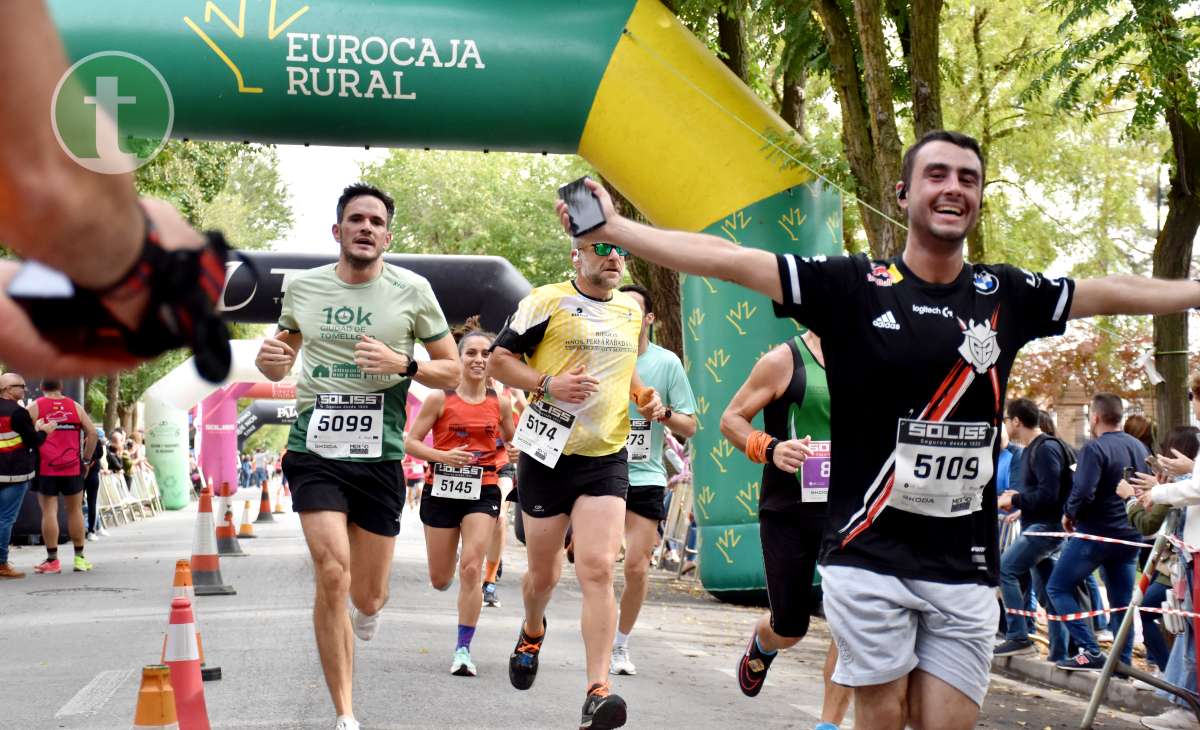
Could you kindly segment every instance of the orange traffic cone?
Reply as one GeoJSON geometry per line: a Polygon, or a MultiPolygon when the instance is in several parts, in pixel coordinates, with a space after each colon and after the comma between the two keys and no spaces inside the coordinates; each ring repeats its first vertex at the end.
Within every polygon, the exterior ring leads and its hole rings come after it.
{"type": "Polygon", "coordinates": [[[286,487],[281,485],[276,494],[276,499],[273,511],[273,514],[285,514],[286,512],[283,508],[282,501],[286,487]]]}
{"type": "Polygon", "coordinates": [[[165,664],[170,668],[170,679],[174,692],[180,730],[210,730],[200,669],[199,647],[196,642],[195,626],[190,601],[185,598],[175,598],[172,602],[168,631],[165,664]]]}
{"type": "Polygon", "coordinates": [[[220,571],[219,558],[214,533],[214,525],[212,513],[212,491],[206,488],[201,494],[196,531],[190,566],[196,595],[233,595],[237,592],[232,586],[224,583],[220,571]]]}
{"type": "MultiPolygon", "coordinates": [[[[178,560],[176,564],[172,598],[186,598],[195,606],[195,595],[189,561],[185,560],[178,560]]],[[[196,629],[196,638],[201,664],[201,673],[203,681],[221,680],[222,676],[222,671],[220,667],[207,665],[199,625],[198,612],[193,610],[193,616],[196,629]]],[[[166,652],[166,637],[164,636],[162,661],[165,662],[166,652]]]]}
{"type": "Polygon", "coordinates": [[[249,512],[251,504],[250,500],[244,501],[243,517],[237,535],[238,539],[255,539],[256,535],[254,534],[252,525],[249,516],[249,512]]]}
{"type": "Polygon", "coordinates": [[[142,728],[164,728],[178,730],[174,693],[170,680],[170,669],[164,665],[148,665],[143,668],[142,677],[135,714],[133,729],[138,730],[142,728]]]}
{"type": "Polygon", "coordinates": [[[258,516],[255,523],[275,523],[270,502],[269,484],[267,480],[262,481],[261,501],[258,516]]]}
{"type": "Polygon", "coordinates": [[[239,557],[248,555],[241,548],[237,538],[237,530],[234,526],[232,510],[226,507],[222,523],[216,527],[215,533],[218,555],[225,557],[239,557]]]}

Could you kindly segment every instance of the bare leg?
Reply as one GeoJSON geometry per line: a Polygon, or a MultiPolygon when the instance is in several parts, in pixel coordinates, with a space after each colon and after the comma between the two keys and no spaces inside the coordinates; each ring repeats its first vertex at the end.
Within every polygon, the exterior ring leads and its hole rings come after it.
{"type": "Polygon", "coordinates": [[[372,533],[350,523],[348,527],[351,579],[349,596],[352,603],[360,612],[369,615],[377,614],[386,603],[389,595],[388,587],[392,560],[394,553],[395,538],[372,533]]]}
{"type": "Polygon", "coordinates": [[[458,568],[460,584],[458,600],[458,624],[465,626],[477,626],[482,604],[480,592],[481,578],[481,567],[487,542],[491,536],[495,518],[483,513],[474,513],[465,516],[461,524],[461,535],[462,545],[458,568]]]}
{"type": "Polygon", "coordinates": [[[541,636],[545,609],[561,574],[563,543],[567,526],[570,520],[569,515],[558,515],[536,519],[525,512],[522,517],[525,529],[528,567],[522,582],[522,590],[525,613],[523,629],[529,636],[541,636]]]}
{"type": "Polygon", "coordinates": [[[460,535],[460,528],[438,528],[425,525],[425,531],[428,566],[431,584],[437,591],[445,591],[452,585],[456,564],[456,556],[460,535]]]}
{"type": "Polygon", "coordinates": [[[785,637],[775,632],[771,625],[771,616],[769,612],[760,618],[756,625],[756,633],[759,646],[765,652],[772,653],[782,649],[790,648],[799,642],[802,637],[785,637]]]}
{"type": "Polygon", "coordinates": [[[301,512],[301,524],[313,560],[316,589],[314,605],[314,630],[323,671],[337,715],[352,715],[353,635],[346,603],[351,588],[350,547],[346,515],[338,511],[301,512]]]}
{"type": "Polygon", "coordinates": [[[85,492],[81,492],[64,497],[68,520],[68,530],[73,546],[80,547],[84,546],[86,532],[82,506],[85,492]]]}
{"type": "Polygon", "coordinates": [[[43,543],[47,548],[56,549],[58,545],[59,534],[58,511],[58,496],[49,496],[38,493],[37,497],[42,514],[41,528],[43,543]]]}
{"type": "Polygon", "coordinates": [[[944,681],[917,668],[909,676],[908,699],[910,710],[910,725],[917,730],[969,730],[975,727],[980,708],[971,698],[944,681]]]}
{"type": "Polygon", "coordinates": [[[821,721],[840,725],[844,719],[853,695],[853,689],[832,682],[832,675],[836,667],[838,654],[835,642],[831,641],[823,669],[824,687],[824,692],[821,716],[821,721]]]}
{"type": "Polygon", "coordinates": [[[583,596],[581,626],[586,652],[588,685],[607,682],[616,621],[616,603],[613,588],[613,574],[616,557],[620,548],[624,525],[625,501],[617,496],[583,496],[576,501],[571,516],[575,547],[575,568],[583,596]]]}
{"type": "Polygon", "coordinates": [[[620,610],[618,628],[621,633],[628,634],[632,632],[646,596],[648,587],[648,572],[652,553],[657,540],[657,522],[627,510],[625,518],[626,551],[624,565],[625,582],[620,601],[620,610]]]}
{"type": "Polygon", "coordinates": [[[908,692],[909,674],[886,684],[863,686],[854,688],[855,712],[855,727],[873,730],[904,730],[909,713],[908,692]]]}

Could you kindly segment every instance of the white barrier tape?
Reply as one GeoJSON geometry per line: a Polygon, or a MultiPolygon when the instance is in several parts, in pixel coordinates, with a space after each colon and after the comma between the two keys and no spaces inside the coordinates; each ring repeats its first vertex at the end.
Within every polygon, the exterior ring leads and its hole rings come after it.
{"type": "MultiPolygon", "coordinates": [[[[1050,615],[1043,611],[1032,611],[1017,609],[1005,609],[1008,614],[1039,618],[1049,621],[1058,621],[1062,622],[1078,620],[1119,612],[1128,611],[1128,607],[1110,608],[1059,615],[1050,615]]],[[[1137,610],[1153,613],[1175,615],[1196,619],[1200,619],[1200,613],[1192,612],[1176,609],[1139,606],[1137,610]]]]}
{"type": "Polygon", "coordinates": [[[1149,548],[1153,547],[1153,543],[1146,543],[1099,536],[1076,532],[1049,532],[1029,531],[1022,534],[1027,536],[1066,538],[1076,538],[1111,544],[1119,544],[1143,548],[1149,548]]]}

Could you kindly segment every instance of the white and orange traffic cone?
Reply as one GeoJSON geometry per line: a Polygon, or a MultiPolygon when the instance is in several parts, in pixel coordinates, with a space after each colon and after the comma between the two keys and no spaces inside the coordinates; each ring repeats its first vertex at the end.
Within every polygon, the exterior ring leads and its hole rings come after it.
{"type": "Polygon", "coordinates": [[[237,538],[237,530],[233,522],[233,514],[231,509],[226,508],[222,522],[216,527],[215,534],[218,555],[222,557],[242,557],[248,555],[241,548],[237,538]]]}
{"type": "Polygon", "coordinates": [[[178,730],[180,726],[177,721],[176,707],[173,689],[170,680],[170,669],[164,665],[146,665],[143,670],[132,730],[150,729],[154,728],[170,730],[178,730]]]}
{"type": "MultiPolygon", "coordinates": [[[[195,607],[195,595],[189,561],[185,560],[177,560],[173,585],[172,598],[186,597],[195,607]]],[[[201,674],[204,681],[220,680],[222,676],[222,671],[220,667],[207,665],[199,624],[198,611],[193,609],[193,618],[196,628],[196,639],[201,662],[201,674]]],[[[162,661],[165,662],[166,652],[166,637],[164,637],[162,661]]]]}
{"type": "Polygon", "coordinates": [[[204,489],[201,494],[196,530],[190,566],[195,595],[233,595],[237,592],[231,585],[225,584],[221,576],[218,552],[214,532],[214,524],[212,512],[212,493],[210,489],[204,489]]]}
{"type": "Polygon", "coordinates": [[[261,487],[261,501],[257,519],[254,521],[257,523],[273,523],[275,522],[270,501],[269,484],[267,480],[263,480],[261,487]]]}
{"type": "Polygon", "coordinates": [[[249,517],[251,504],[251,500],[245,500],[242,520],[237,535],[237,539],[256,539],[257,536],[254,533],[252,524],[249,517]]]}
{"type": "Polygon", "coordinates": [[[276,500],[274,505],[273,514],[285,514],[286,512],[283,508],[283,496],[287,486],[281,485],[276,493],[276,500]]]}
{"type": "Polygon", "coordinates": [[[172,600],[164,663],[169,667],[171,685],[174,691],[176,711],[180,730],[210,730],[200,668],[200,660],[193,615],[190,601],[186,598],[176,598],[172,600]]]}

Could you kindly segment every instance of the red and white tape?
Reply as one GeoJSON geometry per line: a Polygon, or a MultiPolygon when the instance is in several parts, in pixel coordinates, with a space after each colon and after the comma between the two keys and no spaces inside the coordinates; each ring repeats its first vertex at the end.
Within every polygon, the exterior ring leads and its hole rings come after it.
{"type": "MultiPolygon", "coordinates": [[[[1040,618],[1049,621],[1071,621],[1094,617],[1099,615],[1127,611],[1129,606],[1118,608],[1110,608],[1059,615],[1051,615],[1041,611],[1032,611],[1017,609],[1005,609],[1008,614],[1040,618]]],[[[1200,620],[1200,613],[1186,611],[1178,609],[1145,607],[1140,605],[1139,610],[1152,613],[1176,615],[1200,620]]]]}
{"type": "MultiPolygon", "coordinates": [[[[1118,544],[1142,548],[1153,548],[1153,543],[1131,541],[1077,532],[1053,532],[1029,531],[1021,534],[1028,536],[1062,538],[1073,538],[1082,539],[1105,543],[1118,544]]],[[[1200,547],[1192,546],[1169,534],[1167,538],[1170,543],[1181,550],[1191,553],[1200,552],[1200,547]]]]}

